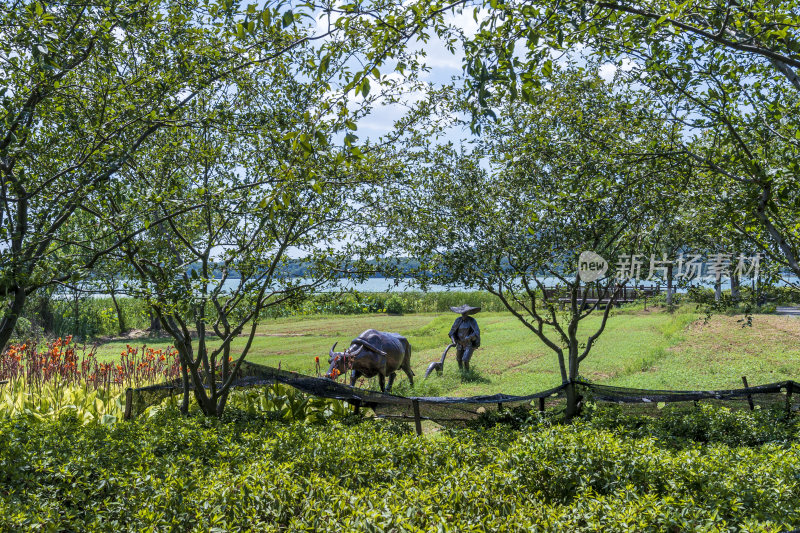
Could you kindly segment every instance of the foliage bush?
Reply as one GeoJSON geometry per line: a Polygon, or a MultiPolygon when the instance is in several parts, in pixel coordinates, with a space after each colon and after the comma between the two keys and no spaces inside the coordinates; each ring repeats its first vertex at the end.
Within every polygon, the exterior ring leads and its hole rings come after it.
{"type": "MultiPolygon", "coordinates": [[[[765,301],[774,305],[793,305],[800,304],[800,289],[790,286],[768,286],[761,289],[761,296],[765,301]]],[[[741,293],[743,300],[752,299],[752,288],[744,285],[741,289],[741,293]]]]}
{"type": "MultiPolygon", "coordinates": [[[[72,334],[84,339],[94,338],[100,336],[117,335],[119,331],[119,321],[111,298],[88,298],[79,301],[77,321],[75,317],[75,306],[73,301],[65,300],[53,300],[52,307],[54,317],[53,334],[57,336],[72,334]]],[[[132,329],[148,329],[150,322],[147,306],[144,301],[134,298],[118,297],[117,301],[123,315],[126,327],[132,329]]]]}
{"type": "Polygon", "coordinates": [[[786,418],[783,404],[779,403],[772,409],[759,409],[754,411],[736,410],[706,403],[689,406],[665,406],[658,417],[632,414],[623,406],[606,405],[600,408],[590,410],[584,424],[588,427],[600,429],[616,429],[636,438],[653,437],[660,447],[680,448],[697,444],[723,444],[729,446],[755,446],[768,443],[781,444],[800,440],[800,418],[786,418]]]}
{"type": "Polygon", "coordinates": [[[453,291],[449,292],[424,292],[409,291],[405,292],[388,292],[372,293],[368,292],[324,293],[312,295],[302,302],[268,308],[264,313],[264,317],[271,318],[299,315],[316,315],[320,314],[343,315],[382,313],[447,312],[451,306],[456,306],[466,303],[473,306],[480,306],[486,311],[506,311],[505,307],[499,299],[487,292],[476,291],[472,292],[453,291]]]}
{"type": "MultiPolygon", "coordinates": [[[[119,320],[112,299],[108,297],[81,298],[76,306],[75,301],[68,297],[53,297],[38,293],[27,301],[21,319],[31,323],[30,327],[17,331],[15,339],[21,342],[39,340],[43,333],[62,338],[71,335],[84,340],[103,336],[117,335],[119,331],[119,320]]],[[[148,309],[144,301],[134,298],[116,297],[127,329],[147,329],[150,325],[148,309]]]]}
{"type": "Polygon", "coordinates": [[[13,331],[11,342],[22,342],[40,338],[42,335],[42,331],[31,323],[30,319],[21,316],[18,319],[13,331]]]}
{"type": "Polygon", "coordinates": [[[404,311],[404,301],[396,295],[392,295],[386,302],[386,312],[390,314],[402,314],[404,311]]]}
{"type": "MultiPolygon", "coordinates": [[[[703,445],[676,442],[665,448],[656,437],[608,415],[566,426],[537,421],[516,432],[501,424],[491,428],[445,430],[419,439],[396,424],[378,420],[321,419],[313,423],[286,423],[261,413],[232,408],[223,420],[180,416],[174,409],[165,408],[131,422],[83,425],[73,415],[42,422],[18,418],[0,422],[0,530],[169,530],[192,531],[226,530],[401,531],[518,531],[541,530],[576,531],[695,531],[775,531],[800,526],[800,445],[795,440],[749,447],[710,442],[703,445]]],[[[698,419],[689,417],[686,427],[663,425],[658,431],[694,427],[698,419]]],[[[731,417],[722,411],[717,425],[731,417]]]]}
{"type": "Polygon", "coordinates": [[[124,389],[118,386],[103,388],[94,388],[87,384],[69,385],[56,382],[45,384],[35,388],[28,387],[23,380],[14,380],[0,388],[0,419],[9,419],[17,417],[31,418],[37,420],[54,420],[68,414],[84,424],[96,421],[102,424],[112,424],[121,419],[124,412],[124,389]]]}

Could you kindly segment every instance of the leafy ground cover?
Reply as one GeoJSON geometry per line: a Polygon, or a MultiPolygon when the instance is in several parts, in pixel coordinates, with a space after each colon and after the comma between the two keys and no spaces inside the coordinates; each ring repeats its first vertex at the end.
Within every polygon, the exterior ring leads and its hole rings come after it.
{"type": "MultiPolygon", "coordinates": [[[[617,311],[582,367],[583,377],[592,381],[614,385],[669,389],[741,387],[741,376],[746,375],[751,385],[800,377],[800,321],[794,317],[755,314],[753,327],[743,328],[737,316],[714,315],[708,323],[689,305],[672,314],[651,308],[617,311]]],[[[402,315],[316,316],[271,320],[261,327],[247,360],[312,374],[316,372],[314,358],[319,356],[324,366],[329,347],[336,341],[341,347],[368,327],[399,332],[409,337],[412,347],[412,365],[417,377],[413,393],[420,395],[464,395],[504,393],[519,394],[546,389],[560,383],[555,356],[509,313],[492,312],[479,315],[483,342],[473,359],[474,373],[462,380],[451,353],[442,378],[421,379],[429,363],[439,358],[448,340],[447,333],[455,315],[451,313],[402,315]]],[[[124,343],[107,343],[98,347],[98,357],[114,358],[127,348],[124,343]]],[[[412,393],[404,376],[399,376],[396,392],[412,393]]],[[[165,339],[147,339],[148,346],[164,349],[169,345],[165,339]]],[[[584,327],[590,329],[597,324],[590,319],[584,327]]]]}
{"type": "Polygon", "coordinates": [[[231,409],[223,420],[181,416],[169,408],[131,422],[83,425],[73,416],[42,422],[25,419],[0,420],[0,530],[320,531],[732,531],[775,531],[800,526],[800,447],[796,425],[770,412],[732,413],[723,408],[701,407],[698,411],[652,421],[601,409],[587,419],[563,426],[530,414],[518,430],[503,424],[438,432],[417,438],[402,426],[384,421],[325,417],[301,422],[283,422],[263,413],[231,409]]]}

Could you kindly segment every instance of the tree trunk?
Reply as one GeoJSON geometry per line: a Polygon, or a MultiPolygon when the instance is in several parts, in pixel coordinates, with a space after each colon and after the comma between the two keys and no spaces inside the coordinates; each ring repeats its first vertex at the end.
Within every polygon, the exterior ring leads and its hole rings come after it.
{"type": "Polygon", "coordinates": [[[574,418],[580,414],[581,406],[581,397],[578,393],[576,385],[574,381],[568,382],[565,389],[567,402],[565,413],[565,417],[568,419],[574,418]]]}
{"type": "MultiPolygon", "coordinates": [[[[79,292],[76,286],[74,293],[74,323],[73,330],[72,334],[77,337],[79,333],[79,315],[80,309],[79,292]]],[[[84,333],[83,338],[84,336],[84,340],[86,336],[84,333]]]]}
{"type": "Polygon", "coordinates": [[[161,332],[161,324],[157,314],[151,309],[149,311],[150,321],[150,325],[148,331],[155,333],[161,332]]]}
{"type": "Polygon", "coordinates": [[[568,331],[570,339],[569,358],[569,380],[565,390],[567,397],[567,404],[565,414],[567,420],[580,415],[582,398],[578,393],[575,383],[579,374],[579,363],[578,359],[579,349],[579,343],[577,337],[578,320],[574,316],[568,331]]]}
{"type": "Polygon", "coordinates": [[[54,327],[54,316],[51,307],[51,296],[49,291],[45,290],[40,292],[40,298],[38,304],[38,311],[40,324],[44,333],[47,334],[52,334],[54,327]]]}
{"type": "Polygon", "coordinates": [[[672,310],[673,300],[673,266],[671,262],[667,267],[667,284],[666,303],[669,309],[672,310]]]}
{"type": "Polygon", "coordinates": [[[756,305],[760,308],[763,304],[762,297],[762,285],[758,279],[759,278],[754,278],[753,282],[754,286],[754,292],[756,301],[756,305]]]}
{"type": "Polygon", "coordinates": [[[7,309],[0,323],[0,351],[5,350],[12,335],[18,319],[21,315],[24,305],[26,297],[25,291],[18,286],[13,293],[13,299],[9,309],[7,309]]]}
{"type": "Polygon", "coordinates": [[[721,282],[718,278],[715,284],[715,302],[719,302],[721,300],[722,292],[721,286],[721,282]]]}
{"type": "Polygon", "coordinates": [[[194,387],[194,396],[201,410],[205,416],[218,416],[216,400],[210,390],[206,389],[204,385],[209,385],[214,376],[204,376],[203,366],[201,365],[194,369],[190,369],[191,377],[194,387]]]}
{"type": "Polygon", "coordinates": [[[190,399],[190,384],[189,377],[186,364],[183,362],[181,362],[181,373],[183,389],[183,394],[182,401],[180,409],[181,413],[185,415],[188,414],[189,403],[190,399]]]}
{"type": "Polygon", "coordinates": [[[730,277],[731,285],[731,297],[734,304],[740,300],[740,282],[738,274],[732,273],[730,277]]]}
{"type": "Polygon", "coordinates": [[[221,416],[223,413],[226,406],[227,401],[229,397],[231,389],[229,388],[224,391],[224,392],[220,394],[217,403],[217,416],[221,416]]]}
{"type": "Polygon", "coordinates": [[[764,288],[759,279],[756,279],[756,303],[760,308],[764,303],[764,288]]]}
{"type": "Polygon", "coordinates": [[[124,317],[118,302],[115,296],[115,291],[113,287],[110,287],[110,295],[118,318],[119,334],[122,335],[129,329],[126,326],[124,317]]]}

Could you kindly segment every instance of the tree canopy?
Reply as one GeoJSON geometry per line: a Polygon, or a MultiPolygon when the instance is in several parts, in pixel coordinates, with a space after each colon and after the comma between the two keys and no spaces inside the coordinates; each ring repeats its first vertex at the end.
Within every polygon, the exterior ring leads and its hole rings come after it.
{"type": "Polygon", "coordinates": [[[796,184],[799,138],[797,132],[800,51],[797,12],[792,2],[665,2],[658,0],[633,3],[576,1],[560,2],[490,2],[481,25],[481,30],[467,45],[466,66],[477,112],[492,114],[485,102],[490,91],[500,91],[528,102],[543,78],[563,56],[582,55],[604,61],[627,83],[652,90],[673,122],[683,127],[679,153],[664,156],[681,157],[697,166],[696,176],[708,176],[714,180],[714,209],[726,213],[729,222],[718,230],[739,232],[765,254],[800,275],[798,221],[800,204],[796,184]]]}
{"type": "Polygon", "coordinates": [[[647,238],[662,214],[669,210],[686,180],[686,172],[658,155],[674,143],[675,130],[646,94],[606,83],[589,69],[576,67],[555,69],[532,95],[531,104],[516,103],[497,95],[490,102],[498,117],[486,126],[477,148],[470,152],[442,146],[413,153],[409,181],[396,193],[397,241],[402,248],[410,248],[432,275],[426,281],[463,285],[489,291],[501,299],[507,308],[556,355],[563,383],[571,383],[578,378],[580,363],[588,356],[595,340],[602,334],[616,297],[616,288],[628,278],[618,279],[613,267],[600,279],[585,284],[577,275],[578,255],[590,250],[616,265],[619,256],[629,256],[649,245],[647,238]],[[579,323],[599,309],[602,302],[607,301],[598,326],[588,335],[578,329],[579,323]],[[589,301],[586,286],[592,287],[600,297],[589,301]],[[559,309],[559,297],[568,299],[566,313],[559,309]],[[548,290],[560,284],[560,293],[548,290]]]}

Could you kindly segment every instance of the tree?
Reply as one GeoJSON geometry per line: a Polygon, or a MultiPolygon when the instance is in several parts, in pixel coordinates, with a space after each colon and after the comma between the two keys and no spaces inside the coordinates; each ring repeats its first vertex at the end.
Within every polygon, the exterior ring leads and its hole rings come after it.
{"type": "Polygon", "coordinates": [[[669,207],[683,175],[656,155],[673,141],[673,132],[646,96],[609,85],[586,69],[554,70],[543,87],[531,95],[535,105],[520,105],[499,98],[489,102],[499,117],[485,128],[479,151],[468,153],[445,146],[417,155],[404,191],[403,201],[396,214],[397,242],[413,256],[421,258],[437,284],[463,284],[490,292],[556,355],[562,381],[568,388],[568,415],[575,415],[579,405],[574,385],[581,365],[603,332],[621,284],[635,273],[616,279],[612,268],[617,257],[638,253],[637,247],[646,243],[642,238],[669,207]],[[579,253],[593,251],[612,263],[607,273],[595,281],[584,282],[576,275],[579,253]],[[588,335],[580,326],[597,311],[601,317],[588,335]],[[566,312],[560,312],[558,297],[566,298],[566,312]],[[555,281],[561,288],[556,294],[547,287],[555,281]],[[592,302],[586,289],[594,290],[599,297],[592,302]],[[601,311],[601,300],[610,302],[601,311]],[[481,161],[487,157],[488,171],[481,161]]]}
{"type": "MultiPolygon", "coordinates": [[[[294,22],[292,14],[274,23],[262,17],[246,38],[236,40],[236,24],[249,17],[230,1],[225,8],[210,2],[196,1],[176,3],[159,0],[92,0],[80,3],[46,0],[31,2],[14,1],[0,6],[0,91],[2,98],[0,133],[0,294],[5,299],[0,331],[0,348],[5,346],[28,295],[51,284],[78,278],[105,252],[100,249],[83,265],[62,252],[61,230],[75,212],[84,209],[89,196],[99,193],[154,132],[179,123],[181,110],[194,98],[198,89],[210,85],[250,63],[259,63],[293,45],[277,29],[294,22]]],[[[267,7],[262,13],[281,15],[275,7],[267,7]]]]}
{"type": "Polygon", "coordinates": [[[171,336],[180,358],[184,387],[183,410],[188,409],[191,393],[206,416],[222,415],[234,382],[269,307],[296,302],[312,291],[335,282],[360,247],[345,241],[355,236],[372,204],[370,174],[363,168],[357,173],[362,152],[332,145],[332,136],[350,120],[350,115],[330,115],[327,104],[338,96],[329,87],[304,75],[311,47],[279,62],[251,69],[226,85],[204,92],[189,108],[196,120],[167,139],[158,137],[124,169],[125,179],[115,183],[114,194],[101,200],[95,211],[116,213],[103,221],[120,232],[124,226],[137,225],[142,227],[111,256],[127,261],[135,271],[127,290],[151,304],[165,332],[171,336]],[[305,261],[306,274],[301,280],[292,276],[291,261],[299,256],[305,261]],[[131,216],[144,203],[151,218],[131,216]]]}
{"type": "Polygon", "coordinates": [[[683,126],[683,140],[679,153],[669,152],[664,156],[685,158],[697,166],[696,176],[705,173],[715,179],[715,208],[724,212],[729,222],[725,227],[742,233],[765,254],[800,276],[800,236],[796,222],[800,214],[797,159],[800,139],[797,135],[798,107],[800,103],[800,29],[796,5],[791,2],[667,2],[656,0],[634,3],[580,0],[561,2],[526,0],[513,4],[492,4],[482,21],[480,33],[469,44],[466,63],[477,108],[489,112],[485,102],[490,89],[529,101],[533,90],[541,83],[539,73],[547,73],[558,56],[584,54],[616,66],[618,74],[632,84],[653,90],[675,123],[683,126]],[[523,52],[514,49],[521,39],[526,44],[523,52]]]}
{"type": "MultiPolygon", "coordinates": [[[[121,172],[158,131],[177,135],[179,129],[193,126],[183,114],[198,95],[260,65],[276,64],[302,46],[319,43],[303,74],[323,87],[333,79],[341,82],[342,98],[324,101],[332,106],[325,112],[347,116],[347,94],[369,95],[371,82],[385,81],[380,69],[393,61],[408,41],[439,18],[446,5],[405,6],[393,0],[373,2],[369,6],[305,3],[291,6],[281,1],[271,1],[259,7],[236,0],[122,0],[89,0],[77,3],[60,0],[14,1],[0,5],[0,182],[0,296],[4,307],[0,321],[0,350],[6,345],[27,297],[39,289],[84,277],[103,256],[117,249],[134,234],[114,228],[112,233],[76,243],[63,233],[65,226],[77,211],[87,211],[101,221],[105,214],[91,210],[121,176],[121,172]],[[351,64],[333,62],[354,48],[363,50],[366,41],[370,49],[351,64]],[[66,253],[64,241],[82,246],[79,256],[66,253]],[[107,248],[93,247],[94,242],[109,243],[107,248]],[[413,17],[403,16],[407,9],[416,13],[413,17]],[[321,24],[308,23],[319,15],[321,24]]],[[[391,67],[403,72],[407,68],[401,59],[391,67]]],[[[308,140],[299,134],[293,142],[308,145],[308,140]]],[[[344,138],[353,147],[355,136],[351,133],[344,138]]],[[[160,210],[162,220],[174,215],[160,210]]],[[[145,218],[141,205],[133,207],[145,218]]]]}

